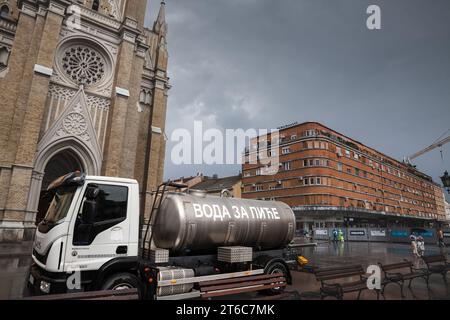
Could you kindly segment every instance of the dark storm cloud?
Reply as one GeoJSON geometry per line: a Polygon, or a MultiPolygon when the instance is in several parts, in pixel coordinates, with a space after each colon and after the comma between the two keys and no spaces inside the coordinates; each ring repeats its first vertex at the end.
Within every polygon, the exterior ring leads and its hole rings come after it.
{"type": "MultiPolygon", "coordinates": [[[[394,1],[336,0],[168,0],[166,9],[169,26],[170,74],[173,88],[170,92],[167,125],[169,138],[173,129],[182,127],[190,129],[194,120],[203,120],[208,127],[226,128],[271,128],[294,121],[319,121],[332,128],[398,159],[415,152],[431,143],[450,126],[450,2],[446,0],[398,0],[394,1]],[[369,31],[366,27],[366,9],[371,4],[378,4],[382,11],[382,31],[369,31]]],[[[239,172],[239,166],[175,166],[170,162],[170,142],[167,156],[166,177],[176,177],[202,171],[206,173],[232,174],[239,172]]],[[[450,170],[450,147],[446,146],[447,155],[442,163],[438,150],[415,161],[420,169],[437,179],[445,167],[450,170]]],[[[153,21],[159,2],[152,0],[149,4],[148,24],[153,21]]]]}

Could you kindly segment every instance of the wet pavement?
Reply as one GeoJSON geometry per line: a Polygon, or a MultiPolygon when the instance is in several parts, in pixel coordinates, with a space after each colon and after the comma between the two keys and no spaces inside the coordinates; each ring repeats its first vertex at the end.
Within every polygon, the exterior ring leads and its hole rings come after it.
{"type": "MultiPolygon", "coordinates": [[[[375,265],[379,262],[386,264],[400,262],[406,259],[413,261],[410,245],[385,243],[359,243],[354,242],[342,243],[326,243],[318,243],[317,247],[304,249],[304,256],[309,259],[309,265],[325,267],[360,264],[365,268],[370,265],[375,265]]],[[[23,297],[28,276],[28,267],[32,261],[26,247],[7,250],[0,248],[0,300],[11,299],[19,299],[23,297]]],[[[386,287],[385,296],[387,300],[412,299],[426,300],[431,299],[443,299],[450,300],[450,285],[445,283],[441,275],[431,275],[430,280],[430,290],[427,289],[426,282],[421,278],[414,280],[411,290],[405,285],[405,297],[401,298],[399,286],[392,284],[386,287]]],[[[294,290],[299,292],[304,300],[314,299],[320,299],[318,294],[320,287],[313,274],[303,272],[293,272],[293,285],[288,287],[288,291],[294,290]]],[[[362,293],[361,299],[370,300],[376,299],[376,293],[367,290],[362,293]]],[[[437,247],[427,246],[426,255],[438,254],[441,250],[437,247]]],[[[344,299],[356,299],[357,293],[345,295],[344,299]]],[[[415,260],[416,267],[421,267],[421,261],[415,260]]],[[[247,295],[239,298],[256,298],[253,296],[247,295]]]]}
{"type": "MultiPolygon", "coordinates": [[[[388,264],[401,262],[405,259],[413,261],[416,268],[425,267],[422,260],[413,258],[410,245],[406,244],[350,242],[344,243],[320,243],[314,248],[304,248],[304,256],[309,259],[309,264],[313,266],[328,267],[334,267],[359,264],[366,268],[370,265],[375,265],[378,263],[388,264]]],[[[405,284],[404,289],[405,297],[402,298],[399,286],[395,284],[390,284],[386,287],[385,294],[386,300],[398,300],[402,299],[411,300],[418,300],[441,299],[450,300],[450,285],[445,283],[442,276],[438,274],[435,274],[430,277],[430,290],[427,289],[426,281],[420,278],[413,280],[411,290],[405,284]]],[[[288,290],[295,290],[301,293],[305,300],[312,299],[320,299],[319,293],[320,285],[316,280],[313,274],[302,272],[293,272],[293,285],[288,288],[288,290]]],[[[376,293],[372,291],[366,290],[361,295],[361,300],[372,300],[377,299],[376,293]]],[[[427,246],[426,251],[426,255],[432,255],[441,253],[440,249],[436,246],[427,246]]],[[[349,293],[344,296],[344,299],[357,299],[357,293],[349,293]]],[[[448,258],[448,249],[446,253],[448,258]]]]}
{"type": "Polygon", "coordinates": [[[31,258],[27,256],[10,257],[0,256],[0,300],[19,299],[23,297],[25,291],[26,283],[28,277],[29,267],[31,263],[31,258]]]}

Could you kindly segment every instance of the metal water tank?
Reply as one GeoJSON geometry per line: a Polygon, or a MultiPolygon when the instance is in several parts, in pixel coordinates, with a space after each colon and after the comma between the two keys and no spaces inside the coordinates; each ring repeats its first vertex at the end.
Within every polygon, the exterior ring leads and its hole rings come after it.
{"type": "Polygon", "coordinates": [[[256,250],[265,250],[282,248],[291,242],[294,236],[295,228],[295,216],[291,208],[286,204],[279,202],[229,198],[224,198],[198,193],[168,193],[161,206],[160,211],[153,230],[153,237],[155,245],[159,248],[171,250],[171,255],[179,255],[189,253],[215,253],[219,246],[245,246],[252,247],[256,250]]]}

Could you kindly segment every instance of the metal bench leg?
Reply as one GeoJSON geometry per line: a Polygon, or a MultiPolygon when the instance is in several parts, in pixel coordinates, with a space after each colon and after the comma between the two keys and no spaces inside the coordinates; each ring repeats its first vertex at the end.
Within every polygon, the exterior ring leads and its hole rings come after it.
{"type": "Polygon", "coordinates": [[[404,298],[405,297],[404,292],[404,282],[402,281],[403,282],[399,283],[401,291],[401,297],[404,298]]]}
{"type": "Polygon", "coordinates": [[[383,285],[382,288],[381,293],[384,299],[385,299],[385,294],[384,296],[385,288],[386,287],[388,283],[387,283],[383,285]]]}
{"type": "Polygon", "coordinates": [[[446,272],[442,274],[443,278],[445,283],[447,284],[447,272],[446,272]]]}
{"type": "Polygon", "coordinates": [[[357,297],[357,300],[360,300],[360,295],[361,297],[362,290],[360,290],[357,297]]]}
{"type": "Polygon", "coordinates": [[[412,280],[411,278],[408,285],[408,289],[409,287],[411,290],[411,286],[413,279],[414,281],[414,277],[412,280]]]}
{"type": "Polygon", "coordinates": [[[427,281],[427,277],[425,276],[420,277],[425,280],[426,281],[427,281]]]}

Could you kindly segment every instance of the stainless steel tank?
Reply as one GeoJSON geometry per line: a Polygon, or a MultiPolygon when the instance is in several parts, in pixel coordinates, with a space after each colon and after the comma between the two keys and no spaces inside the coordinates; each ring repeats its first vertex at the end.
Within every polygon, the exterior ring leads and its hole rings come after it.
{"type": "Polygon", "coordinates": [[[192,193],[171,193],[167,194],[161,206],[160,211],[153,230],[153,238],[155,245],[159,248],[170,250],[172,255],[191,253],[208,252],[215,253],[219,246],[248,246],[260,250],[265,250],[281,248],[290,243],[294,237],[295,227],[295,215],[289,206],[280,202],[264,201],[230,198],[224,198],[191,192],[192,193]]]}

